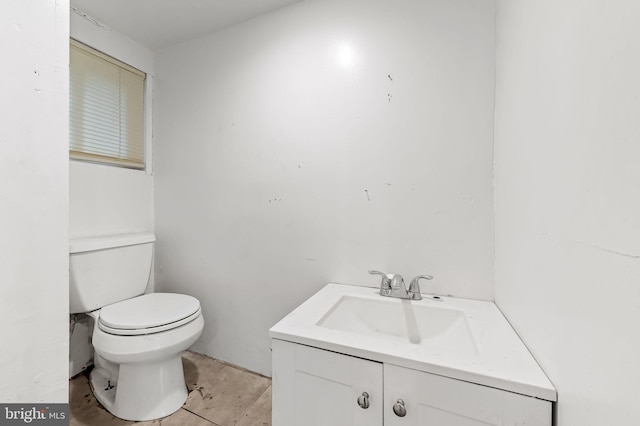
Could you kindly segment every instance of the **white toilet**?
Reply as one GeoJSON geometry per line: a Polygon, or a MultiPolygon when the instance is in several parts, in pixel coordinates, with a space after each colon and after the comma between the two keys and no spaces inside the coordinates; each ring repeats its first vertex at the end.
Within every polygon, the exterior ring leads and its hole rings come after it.
{"type": "Polygon", "coordinates": [[[202,333],[204,323],[199,301],[191,296],[168,293],[144,294],[150,275],[155,235],[147,233],[76,239],[70,240],[70,313],[87,313],[95,320],[92,338],[94,350],[94,369],[91,374],[91,386],[98,401],[113,415],[126,420],[140,421],[161,418],[178,410],[188,398],[181,358],[181,353],[193,344],[202,333]]]}

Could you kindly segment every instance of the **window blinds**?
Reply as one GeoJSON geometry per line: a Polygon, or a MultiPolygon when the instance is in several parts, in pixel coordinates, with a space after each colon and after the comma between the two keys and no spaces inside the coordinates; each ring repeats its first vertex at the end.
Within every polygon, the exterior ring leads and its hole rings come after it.
{"type": "Polygon", "coordinates": [[[93,161],[140,169],[144,169],[144,92],[145,74],[138,70],[76,41],[71,39],[70,48],[70,157],[74,159],[93,161]]]}

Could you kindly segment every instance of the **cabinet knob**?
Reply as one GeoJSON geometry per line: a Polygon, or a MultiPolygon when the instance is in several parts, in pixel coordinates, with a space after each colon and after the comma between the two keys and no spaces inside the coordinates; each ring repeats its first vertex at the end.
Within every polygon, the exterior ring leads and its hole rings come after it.
{"type": "Polygon", "coordinates": [[[369,395],[367,392],[363,392],[362,395],[357,398],[357,402],[359,406],[363,409],[365,409],[369,408],[370,405],[369,400],[369,395]]]}
{"type": "Polygon", "coordinates": [[[398,399],[396,403],[394,404],[393,409],[394,413],[399,417],[403,417],[406,416],[407,412],[406,410],[404,401],[402,399],[398,399]]]}

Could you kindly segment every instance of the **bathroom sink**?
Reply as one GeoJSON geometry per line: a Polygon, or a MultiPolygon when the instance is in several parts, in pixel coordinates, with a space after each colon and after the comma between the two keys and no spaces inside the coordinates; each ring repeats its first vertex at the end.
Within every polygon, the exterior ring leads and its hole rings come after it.
{"type": "Polygon", "coordinates": [[[421,303],[417,303],[406,300],[380,297],[376,300],[369,297],[342,296],[316,324],[321,327],[353,333],[383,337],[401,342],[433,348],[441,352],[450,352],[460,354],[473,355],[478,353],[464,313],[460,310],[438,306],[439,302],[432,299],[426,299],[421,303]]]}
{"type": "Polygon", "coordinates": [[[473,300],[445,296],[435,297],[423,294],[423,300],[404,300],[380,296],[378,288],[329,283],[290,313],[269,330],[272,338],[343,354],[496,388],[552,401],[556,400],[555,389],[498,308],[493,302],[473,300]]]}

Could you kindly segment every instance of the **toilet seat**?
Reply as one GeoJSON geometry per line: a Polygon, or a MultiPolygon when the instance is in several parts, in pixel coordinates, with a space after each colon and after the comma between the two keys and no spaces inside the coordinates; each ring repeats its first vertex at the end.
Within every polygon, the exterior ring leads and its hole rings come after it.
{"type": "Polygon", "coordinates": [[[192,321],[201,315],[200,302],[195,298],[187,295],[168,293],[150,293],[103,307],[100,311],[98,323],[99,328],[106,333],[123,336],[132,336],[158,333],[179,327],[192,321]]]}

